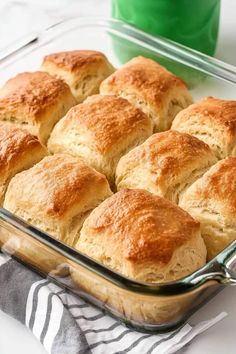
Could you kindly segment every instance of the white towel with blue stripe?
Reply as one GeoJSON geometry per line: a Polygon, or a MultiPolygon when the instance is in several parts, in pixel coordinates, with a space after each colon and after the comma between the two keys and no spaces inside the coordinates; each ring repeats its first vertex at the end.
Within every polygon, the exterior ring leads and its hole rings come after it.
{"type": "Polygon", "coordinates": [[[175,331],[163,334],[148,334],[140,333],[128,328],[101,310],[93,306],[47,279],[42,279],[41,277],[7,256],[0,254],[0,309],[26,325],[43,345],[49,354],[155,354],[167,354],[174,353],[188,343],[195,337],[225,317],[227,313],[222,313],[212,319],[200,323],[194,326],[187,324],[175,331]]]}

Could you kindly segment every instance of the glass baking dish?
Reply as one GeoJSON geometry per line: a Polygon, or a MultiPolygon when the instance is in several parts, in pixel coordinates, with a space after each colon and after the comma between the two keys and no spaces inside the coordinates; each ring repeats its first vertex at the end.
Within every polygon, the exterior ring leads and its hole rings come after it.
{"type": "MultiPolygon", "coordinates": [[[[107,268],[21,220],[4,209],[0,209],[0,239],[1,251],[11,255],[28,266],[71,290],[96,305],[104,309],[127,324],[138,330],[146,332],[159,332],[172,330],[182,324],[204,303],[225,286],[236,284],[236,240],[213,260],[196,272],[178,281],[162,284],[140,283],[125,277],[107,268]]],[[[44,55],[57,51],[77,49],[93,49],[103,51],[116,68],[134,56],[141,55],[153,58],[183,78],[188,84],[195,99],[208,95],[231,99],[235,97],[236,87],[236,68],[167,40],[160,38],[153,37],[128,25],[116,20],[75,18],[59,23],[39,34],[23,38],[20,46],[16,45],[0,53],[1,84],[18,72],[38,69],[44,55]]]]}

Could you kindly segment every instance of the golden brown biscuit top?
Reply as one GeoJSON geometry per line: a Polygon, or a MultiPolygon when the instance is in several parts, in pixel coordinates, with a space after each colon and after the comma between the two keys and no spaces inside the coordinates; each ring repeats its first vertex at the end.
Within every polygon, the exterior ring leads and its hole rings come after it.
{"type": "Polygon", "coordinates": [[[157,175],[157,181],[159,184],[162,177],[164,183],[167,176],[174,176],[184,170],[189,168],[189,164],[193,163],[197,159],[201,160],[207,156],[212,156],[212,160],[214,156],[208,145],[196,138],[188,134],[178,132],[173,130],[154,134],[141,145],[132,150],[126,155],[124,156],[125,162],[129,164],[131,168],[144,161],[148,162],[148,167],[150,171],[157,175]]]}
{"type": "Polygon", "coordinates": [[[13,78],[8,80],[0,91],[0,114],[10,110],[13,112],[13,119],[14,117],[14,112],[18,113],[21,112],[26,116],[28,116],[32,119],[36,120],[40,119],[40,115],[46,110],[55,105],[58,101],[58,99],[62,99],[65,94],[70,94],[70,88],[65,82],[52,76],[45,72],[38,71],[36,72],[26,72],[18,74],[13,78]]]}
{"type": "Polygon", "coordinates": [[[44,57],[43,64],[50,63],[51,63],[61,68],[68,70],[72,72],[82,68],[86,66],[97,64],[97,65],[106,61],[106,58],[104,54],[100,52],[92,50],[76,50],[72,51],[68,51],[55,53],[48,55],[44,57]]]}
{"type": "Polygon", "coordinates": [[[156,62],[150,59],[141,56],[134,58],[127,63],[102,82],[101,88],[109,87],[114,92],[118,93],[124,90],[129,92],[129,88],[134,89],[136,92],[141,94],[148,101],[155,102],[155,104],[163,105],[162,101],[165,97],[168,91],[175,87],[182,87],[186,88],[184,81],[174,75],[156,62]]]}
{"type": "Polygon", "coordinates": [[[170,260],[175,250],[193,237],[199,230],[199,223],[194,220],[191,216],[181,209],[167,200],[143,190],[132,190],[124,189],[105,200],[102,204],[95,209],[85,223],[89,237],[98,237],[105,238],[106,242],[118,245],[122,251],[124,258],[133,262],[154,261],[167,264],[170,260]]]}
{"type": "Polygon", "coordinates": [[[89,130],[93,137],[93,143],[96,147],[96,149],[102,153],[109,151],[112,146],[117,145],[127,136],[136,130],[151,129],[151,121],[145,114],[138,109],[133,107],[127,100],[119,97],[106,95],[107,96],[99,95],[94,95],[86,99],[83,103],[76,106],[71,109],[63,120],[62,127],[70,129],[72,123],[78,129],[82,126],[89,130]]]}
{"type": "Polygon", "coordinates": [[[187,108],[183,110],[178,114],[176,119],[177,125],[180,120],[181,122],[188,121],[191,117],[196,116],[202,116],[201,121],[199,121],[199,124],[202,124],[202,121],[206,120],[210,124],[216,123],[222,127],[222,125],[227,132],[235,136],[236,132],[236,101],[219,99],[212,97],[207,97],[196,103],[191,105],[187,108]]]}
{"type": "Polygon", "coordinates": [[[194,189],[195,200],[202,200],[205,204],[212,200],[213,208],[216,204],[221,205],[221,214],[227,216],[231,215],[235,221],[236,215],[236,157],[228,157],[225,159],[220,161],[209,170],[199,181],[194,189]]]}
{"type": "Polygon", "coordinates": [[[31,153],[29,152],[35,153],[34,149],[38,149],[46,152],[46,148],[41,145],[37,138],[25,130],[17,128],[10,124],[3,122],[5,123],[0,123],[0,170],[2,175],[6,170],[11,168],[12,163],[16,162],[26,153],[31,153]]]}
{"type": "Polygon", "coordinates": [[[58,218],[63,217],[79,202],[86,204],[86,197],[90,192],[89,187],[93,184],[102,186],[107,183],[105,176],[97,172],[78,159],[65,154],[57,154],[55,155],[46,157],[30,169],[16,175],[11,181],[8,190],[8,196],[14,193],[14,198],[16,205],[24,210],[30,210],[38,215],[58,218]]]}

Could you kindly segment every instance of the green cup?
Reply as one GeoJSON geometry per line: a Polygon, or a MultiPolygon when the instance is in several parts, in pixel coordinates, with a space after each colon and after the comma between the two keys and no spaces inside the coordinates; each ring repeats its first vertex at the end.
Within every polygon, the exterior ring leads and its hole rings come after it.
{"type": "MultiPolygon", "coordinates": [[[[217,42],[220,10],[220,0],[123,0],[112,0],[112,13],[113,17],[119,19],[145,31],[153,35],[159,35],[170,39],[210,55],[214,53],[217,42]]],[[[181,77],[188,85],[191,88],[195,87],[201,81],[205,79],[205,75],[199,71],[153,52],[140,47],[137,45],[126,40],[112,36],[113,48],[115,53],[121,64],[123,64],[135,56],[142,55],[155,60],[172,72],[181,77]]]]}
{"type": "Polygon", "coordinates": [[[209,55],[213,55],[215,51],[217,40],[219,24],[220,6],[220,0],[134,0],[112,0],[112,16],[117,19],[120,19],[153,35],[159,35],[180,43],[209,55]]]}

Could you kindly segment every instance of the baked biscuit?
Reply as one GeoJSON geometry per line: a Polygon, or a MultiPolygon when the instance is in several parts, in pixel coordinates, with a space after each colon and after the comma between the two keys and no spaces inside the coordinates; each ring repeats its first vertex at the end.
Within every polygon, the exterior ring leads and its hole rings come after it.
{"type": "Polygon", "coordinates": [[[219,160],[231,155],[236,155],[236,101],[223,100],[211,97],[207,97],[202,100],[190,106],[178,114],[174,120],[172,125],[172,129],[191,134],[202,140],[209,145],[219,160]]]}
{"type": "Polygon", "coordinates": [[[182,80],[171,73],[154,61],[140,56],[132,59],[122,67],[102,82],[100,89],[101,94],[114,94],[125,98],[131,102],[135,107],[139,108],[152,119],[154,126],[154,132],[164,131],[169,129],[173,119],[178,112],[192,103],[192,98],[185,84],[182,80]]]}
{"type": "Polygon", "coordinates": [[[94,209],[83,225],[76,249],[127,277],[143,282],[167,282],[181,278],[193,272],[206,263],[206,248],[200,233],[200,224],[184,211],[167,200],[143,190],[122,190],[106,200],[94,209]]]}
{"type": "Polygon", "coordinates": [[[132,148],[142,143],[152,132],[152,125],[150,119],[141,111],[135,108],[126,100],[122,98],[114,96],[109,96],[95,95],[88,98],[83,103],[72,108],[67,114],[54,128],[48,143],[49,152],[56,153],[65,152],[82,158],[91,166],[100,172],[106,175],[111,184],[113,184],[116,166],[120,157],[132,148]]]}
{"type": "Polygon", "coordinates": [[[47,155],[47,151],[45,147],[43,147],[35,136],[31,135],[28,131],[15,127],[10,124],[6,123],[0,123],[0,205],[2,206],[6,190],[11,178],[18,173],[31,167],[38,162],[47,155]]]}
{"type": "Polygon", "coordinates": [[[45,144],[55,123],[76,103],[68,85],[64,82],[51,76],[47,73],[41,72],[26,72],[19,74],[6,82],[6,83],[0,91],[0,121],[7,121],[16,126],[26,129],[32,134],[38,137],[41,143],[45,144]]]}
{"type": "Polygon", "coordinates": [[[103,53],[97,51],[87,50],[75,50],[73,51],[61,52],[48,55],[44,58],[41,68],[41,70],[45,71],[52,75],[64,80],[70,87],[72,92],[78,103],[82,102],[86,98],[91,95],[99,92],[100,83],[115,70],[103,53]]]}
{"type": "Polygon", "coordinates": [[[125,188],[138,188],[145,189],[153,193],[166,198],[177,204],[183,192],[212,165],[218,161],[208,146],[197,138],[187,134],[174,131],[167,131],[160,133],[156,133],[149,138],[141,145],[135,148],[121,158],[118,164],[116,172],[116,184],[118,190],[125,188]]]}
{"type": "Polygon", "coordinates": [[[66,243],[72,247],[79,237],[79,232],[83,222],[91,210],[107,197],[111,195],[110,188],[105,176],[92,169],[79,159],[65,154],[59,154],[46,157],[29,170],[17,174],[11,181],[8,187],[4,203],[4,208],[40,229],[66,243]]]}
{"type": "Polygon", "coordinates": [[[188,211],[194,218],[200,222],[202,234],[208,251],[208,259],[211,259],[219,253],[236,238],[236,157],[229,157],[220,161],[215,165],[201,178],[190,187],[183,196],[180,204],[182,208],[188,211]]]}

